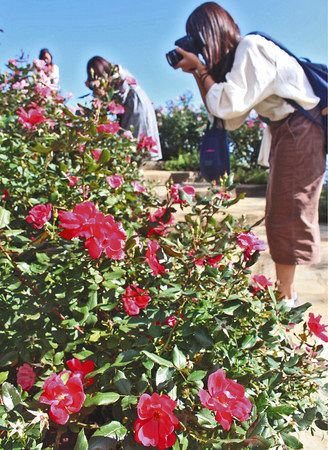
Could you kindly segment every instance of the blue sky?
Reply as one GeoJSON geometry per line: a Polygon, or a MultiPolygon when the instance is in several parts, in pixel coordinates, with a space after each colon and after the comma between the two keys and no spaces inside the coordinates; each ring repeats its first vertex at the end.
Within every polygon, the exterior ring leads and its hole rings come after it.
{"type": "MultiPolygon", "coordinates": [[[[195,103],[200,101],[192,76],[172,69],[166,62],[165,53],[174,47],[174,41],[185,34],[185,23],[188,16],[202,1],[191,0],[2,0],[0,12],[0,26],[4,31],[0,36],[1,69],[8,58],[18,56],[22,48],[33,59],[37,56],[40,48],[47,47],[53,52],[55,62],[60,66],[62,92],[72,91],[76,97],[89,92],[83,85],[86,78],[85,66],[88,59],[97,54],[126,67],[135,77],[156,105],[164,105],[166,100],[172,99],[188,90],[195,94],[195,103]]],[[[220,4],[229,11],[239,25],[243,34],[256,30],[265,31],[284,43],[291,50],[301,56],[306,56],[315,61],[327,63],[327,0],[221,0],[220,4]]]]}

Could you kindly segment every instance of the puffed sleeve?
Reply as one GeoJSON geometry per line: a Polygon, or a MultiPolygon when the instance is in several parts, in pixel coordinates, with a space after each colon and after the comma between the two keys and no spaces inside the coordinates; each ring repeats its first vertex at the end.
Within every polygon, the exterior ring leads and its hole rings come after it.
{"type": "Polygon", "coordinates": [[[274,52],[270,51],[271,47],[263,37],[252,35],[242,39],[237,48],[234,63],[231,70],[226,77],[226,81],[222,83],[215,83],[208,91],[206,97],[206,102],[208,110],[211,114],[224,120],[227,129],[233,129],[237,128],[241,125],[255,105],[274,93],[274,85],[277,73],[274,52]]]}

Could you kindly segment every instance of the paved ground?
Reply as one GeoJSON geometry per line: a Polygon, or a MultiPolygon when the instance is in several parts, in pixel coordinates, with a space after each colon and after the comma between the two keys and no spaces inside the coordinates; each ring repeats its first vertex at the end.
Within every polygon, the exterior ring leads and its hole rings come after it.
{"type": "MultiPolygon", "coordinates": [[[[326,225],[321,225],[321,249],[322,259],[321,263],[313,266],[298,266],[296,273],[296,287],[299,297],[300,303],[310,302],[312,305],[311,312],[322,315],[324,323],[328,323],[328,229],[326,225]]],[[[256,222],[264,216],[265,200],[263,197],[255,197],[249,198],[245,198],[228,210],[235,216],[239,217],[245,215],[248,223],[252,224],[256,222]]],[[[302,433],[300,437],[304,445],[305,450],[328,450],[328,437],[321,430],[317,430],[314,438],[309,432],[302,433]]],[[[268,250],[262,253],[258,262],[254,267],[254,273],[258,273],[263,274],[275,281],[274,263],[271,260],[268,250]]],[[[167,190],[163,186],[171,174],[167,172],[149,170],[144,173],[145,177],[156,185],[156,190],[159,196],[163,196],[167,190]]],[[[266,237],[264,225],[263,223],[253,231],[262,239],[266,242],[266,237]]],[[[179,174],[176,175],[175,182],[180,182],[187,181],[188,173],[184,173],[179,180],[179,174]]],[[[204,191],[204,186],[197,189],[200,192],[204,191]]],[[[328,348],[325,348],[325,356],[328,356],[328,348]]]]}
{"type": "MultiPolygon", "coordinates": [[[[321,249],[322,259],[321,263],[313,266],[301,266],[297,267],[296,276],[296,288],[299,295],[300,303],[309,301],[312,305],[311,312],[322,315],[324,323],[328,323],[328,287],[327,283],[328,277],[328,231],[327,226],[321,224],[321,249]]],[[[246,198],[231,208],[231,214],[238,216],[245,214],[249,223],[254,223],[264,215],[265,202],[265,198],[246,198]]],[[[304,445],[305,450],[328,450],[328,439],[326,434],[318,429],[314,437],[308,432],[301,433],[300,438],[304,445]]],[[[258,262],[254,267],[254,272],[258,273],[262,273],[274,280],[275,276],[274,265],[267,249],[261,256],[258,262]]],[[[256,230],[256,234],[262,239],[266,241],[266,237],[264,225],[262,223],[256,230]]],[[[328,357],[328,346],[326,343],[325,356],[328,357]]]]}

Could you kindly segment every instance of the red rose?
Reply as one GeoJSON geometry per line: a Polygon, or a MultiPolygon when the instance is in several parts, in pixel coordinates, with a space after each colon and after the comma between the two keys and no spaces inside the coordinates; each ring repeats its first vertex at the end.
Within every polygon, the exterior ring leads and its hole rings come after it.
{"type": "Polygon", "coordinates": [[[81,378],[79,375],[75,375],[68,371],[65,371],[58,375],[54,373],[45,380],[40,398],[40,402],[50,405],[49,414],[50,418],[55,422],[61,425],[67,423],[70,414],[77,413],[81,409],[86,397],[84,392],[81,378]],[[64,379],[68,374],[68,378],[65,384],[64,379]]]}
{"type": "Polygon", "coordinates": [[[147,237],[151,237],[154,233],[158,235],[163,236],[168,233],[168,226],[172,224],[174,220],[173,216],[167,208],[161,207],[153,213],[148,215],[148,221],[152,227],[148,230],[147,237]]]}
{"type": "Polygon", "coordinates": [[[321,324],[320,321],[322,316],[320,315],[319,314],[316,318],[313,313],[309,313],[308,327],[311,333],[312,333],[318,337],[325,342],[328,342],[328,335],[324,334],[328,325],[321,324]]]}
{"type": "Polygon", "coordinates": [[[252,404],[249,399],[245,395],[245,391],[242,385],[226,377],[224,370],[220,369],[210,375],[208,379],[208,391],[201,389],[198,394],[200,398],[202,405],[210,410],[215,411],[215,418],[218,423],[220,423],[224,430],[229,431],[231,427],[232,419],[235,418],[241,421],[245,421],[249,418],[252,408],[252,404]]]}
{"type": "Polygon", "coordinates": [[[266,289],[270,286],[272,286],[272,282],[269,280],[263,275],[254,275],[252,278],[252,290],[254,294],[261,290],[265,290],[266,289]]]}
{"type": "Polygon", "coordinates": [[[137,145],[137,149],[140,150],[144,149],[151,153],[158,153],[157,147],[157,143],[151,136],[147,136],[143,134],[141,134],[137,145]]]}
{"type": "Polygon", "coordinates": [[[150,300],[150,297],[147,291],[135,285],[129,285],[126,289],[122,297],[123,303],[124,308],[127,314],[131,316],[138,315],[141,309],[145,308],[148,304],[150,300]]]}
{"type": "Polygon", "coordinates": [[[27,112],[23,107],[19,107],[16,113],[19,117],[18,121],[26,128],[30,130],[35,129],[37,124],[43,123],[47,121],[47,119],[44,115],[44,110],[38,106],[33,104],[33,106],[31,105],[27,112]]]}
{"type": "Polygon", "coordinates": [[[176,325],[177,321],[177,317],[173,315],[170,316],[165,319],[164,324],[172,328],[176,325]]]}
{"type": "Polygon", "coordinates": [[[41,229],[44,225],[44,224],[50,220],[52,213],[52,205],[50,204],[41,204],[34,206],[29,212],[28,217],[27,215],[26,220],[26,221],[31,224],[32,224],[35,229],[41,229]]]}
{"type": "Polygon", "coordinates": [[[6,201],[9,196],[10,196],[9,191],[8,189],[4,189],[2,195],[1,194],[1,199],[2,201],[6,201]]]}
{"type": "Polygon", "coordinates": [[[160,247],[157,241],[148,241],[147,245],[146,260],[149,266],[152,270],[152,274],[155,276],[165,273],[166,271],[165,267],[161,264],[159,262],[157,258],[157,252],[160,248],[160,247]]]}
{"type": "Polygon", "coordinates": [[[21,386],[23,390],[27,391],[33,387],[35,383],[36,375],[33,369],[29,364],[25,363],[23,365],[18,368],[17,377],[17,383],[21,386]]]}
{"type": "Polygon", "coordinates": [[[196,192],[194,187],[190,185],[182,186],[179,184],[175,184],[171,186],[170,191],[171,198],[174,204],[175,203],[181,204],[185,204],[187,203],[187,199],[182,197],[186,197],[192,200],[195,196],[196,192]]]}
{"type": "Polygon", "coordinates": [[[80,376],[81,380],[86,386],[91,386],[94,382],[94,378],[88,378],[84,383],[84,379],[86,375],[94,371],[95,369],[95,364],[92,360],[81,361],[77,358],[73,358],[73,359],[66,361],[66,364],[72,373],[72,375],[76,375],[80,376]]]}
{"type": "Polygon", "coordinates": [[[176,436],[174,432],[179,426],[179,421],[173,413],[174,408],[178,404],[165,394],[160,395],[155,393],[151,395],[144,394],[140,397],[137,408],[138,414],[138,418],[134,424],[135,441],[147,447],[155,447],[159,450],[163,450],[172,447],[176,440],[176,436]]]}

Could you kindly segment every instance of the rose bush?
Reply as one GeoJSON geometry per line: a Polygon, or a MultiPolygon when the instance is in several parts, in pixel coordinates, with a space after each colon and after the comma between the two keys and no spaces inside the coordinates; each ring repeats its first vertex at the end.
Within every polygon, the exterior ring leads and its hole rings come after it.
{"type": "Polygon", "coordinates": [[[8,71],[0,76],[0,171],[3,176],[0,182],[0,321],[1,367],[0,442],[3,449],[71,449],[114,448],[131,449],[148,447],[181,449],[246,448],[302,448],[293,431],[312,427],[315,419],[321,427],[324,410],[318,392],[324,369],[321,353],[326,329],[318,317],[303,317],[309,303],[292,310],[277,296],[266,276],[251,279],[251,268],[263,247],[254,230],[228,214],[228,208],[237,201],[230,193],[231,180],[225,179],[220,187],[214,185],[201,198],[189,187],[168,184],[166,199],[156,199],[139,175],[138,166],[153,147],[151,140],[144,137],[138,142],[120,128],[116,115],[123,111],[112,103],[114,92],[109,90],[108,98],[71,110],[47,81],[41,70],[18,61],[8,63],[8,71]],[[30,127],[21,122],[21,108],[28,112],[31,104],[48,120],[37,121],[30,127]],[[177,212],[185,212],[185,221],[177,220],[177,212]]]}

